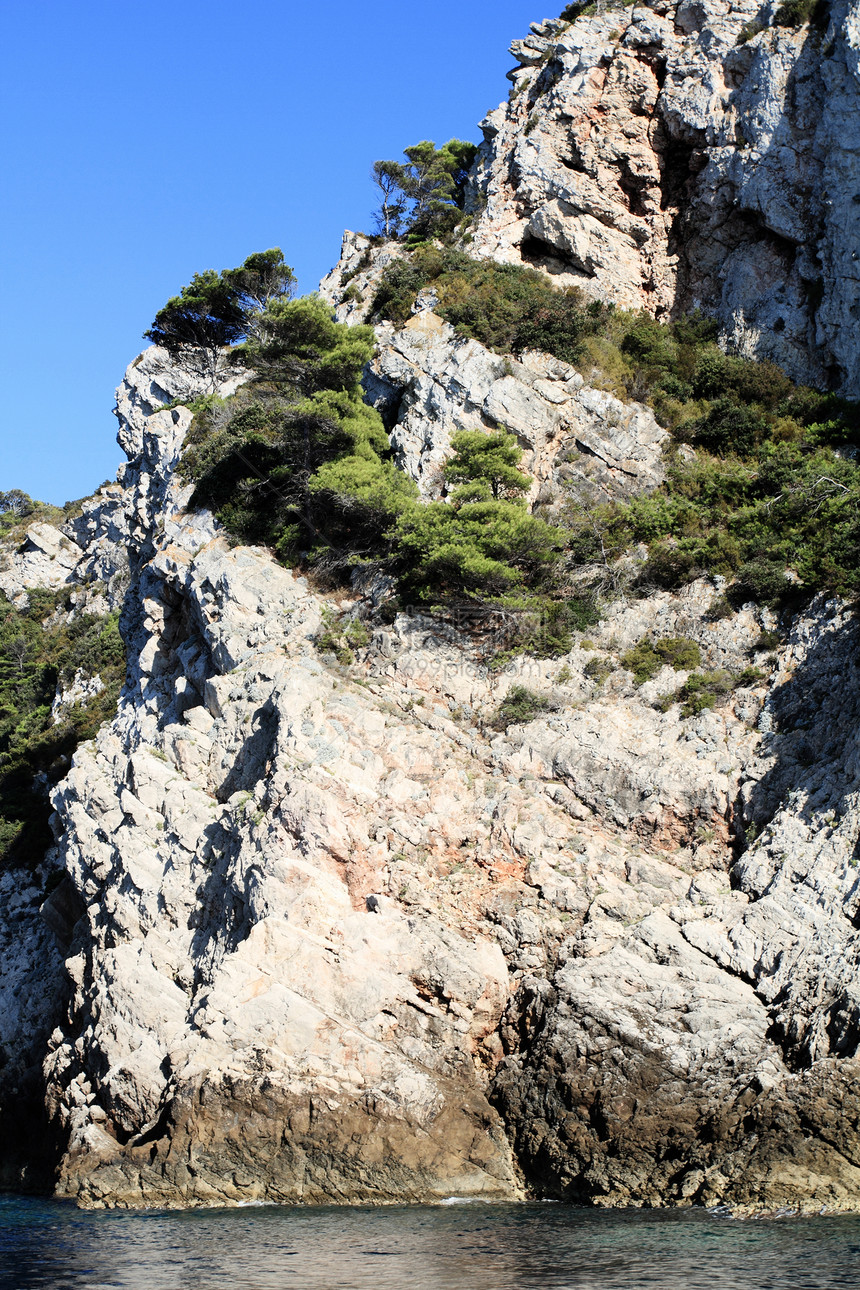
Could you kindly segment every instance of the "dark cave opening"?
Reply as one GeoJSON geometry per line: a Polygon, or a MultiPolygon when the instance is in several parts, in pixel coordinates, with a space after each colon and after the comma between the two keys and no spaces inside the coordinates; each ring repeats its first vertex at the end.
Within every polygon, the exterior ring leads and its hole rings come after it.
{"type": "Polygon", "coordinates": [[[648,177],[635,174],[631,169],[628,160],[624,159],[621,164],[618,174],[618,183],[627,200],[629,210],[632,215],[643,216],[649,214],[646,196],[649,186],[648,177]]]}
{"type": "Polygon", "coordinates": [[[520,252],[523,259],[528,262],[538,264],[549,258],[563,261],[564,257],[560,249],[545,241],[531,234],[527,234],[520,243],[520,252]]]}
{"type": "Polygon", "coordinates": [[[698,170],[693,161],[694,155],[698,150],[694,144],[687,141],[668,138],[662,150],[660,183],[661,197],[661,209],[666,210],[680,207],[689,196],[691,182],[698,170]]]}

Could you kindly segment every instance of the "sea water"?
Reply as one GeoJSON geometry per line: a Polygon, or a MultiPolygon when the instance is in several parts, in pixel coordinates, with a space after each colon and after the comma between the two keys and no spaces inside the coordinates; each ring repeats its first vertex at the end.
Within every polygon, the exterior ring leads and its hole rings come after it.
{"type": "Polygon", "coordinates": [[[444,1204],[432,1207],[350,1208],[249,1208],[197,1211],[80,1211],[65,1203],[0,1197],[0,1286],[5,1290],[318,1290],[622,1290],[657,1287],[663,1290],[823,1290],[860,1286],[860,1218],[839,1216],[745,1221],[705,1211],[599,1211],[555,1205],[444,1204]]]}

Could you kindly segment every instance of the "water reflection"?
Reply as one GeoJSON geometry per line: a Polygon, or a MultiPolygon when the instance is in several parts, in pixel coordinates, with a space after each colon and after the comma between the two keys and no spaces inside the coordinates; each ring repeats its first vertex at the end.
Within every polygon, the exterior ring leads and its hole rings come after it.
{"type": "Polygon", "coordinates": [[[560,1290],[812,1290],[860,1286],[860,1219],[842,1217],[793,1220],[742,1222],[701,1212],[602,1212],[554,1206],[454,1206],[372,1209],[293,1209],[249,1208],[229,1211],[84,1213],[62,1204],[6,1198],[0,1201],[0,1287],[4,1290],[244,1290],[560,1290]]]}

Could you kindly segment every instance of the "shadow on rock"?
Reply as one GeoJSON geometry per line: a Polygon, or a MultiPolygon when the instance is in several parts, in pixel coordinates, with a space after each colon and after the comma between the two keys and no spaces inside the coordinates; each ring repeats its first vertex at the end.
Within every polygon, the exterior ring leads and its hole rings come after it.
{"type": "Polygon", "coordinates": [[[792,641],[791,655],[802,655],[794,671],[770,693],[759,723],[766,736],[762,753],[773,762],[760,778],[743,786],[737,813],[749,842],[759,835],[785,805],[810,828],[830,827],[844,816],[858,788],[856,780],[860,715],[860,625],[855,614],[835,600],[824,606],[825,617],[800,620],[800,641],[792,641]]]}

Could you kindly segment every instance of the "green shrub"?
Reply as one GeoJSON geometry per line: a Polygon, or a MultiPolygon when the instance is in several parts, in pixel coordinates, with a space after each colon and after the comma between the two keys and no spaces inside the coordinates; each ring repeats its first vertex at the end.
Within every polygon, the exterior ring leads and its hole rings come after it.
{"type": "Polygon", "coordinates": [[[65,604],[68,591],[55,592],[31,588],[27,609],[18,608],[0,594],[0,865],[37,865],[53,839],[47,822],[51,813],[48,790],[68,769],[72,755],[80,742],[93,737],[102,723],[113,715],[125,672],[125,652],[116,615],[101,617],[83,613],[69,623],[64,612],[54,619],[54,611],[65,604]],[[87,678],[99,674],[104,688],[86,703],[73,706],[56,725],[50,713],[57,686],[70,683],[79,669],[87,678]]]}
{"type": "Polygon", "coordinates": [[[701,653],[699,645],[694,641],[687,638],[660,638],[653,643],[655,652],[662,662],[670,666],[676,671],[696,669],[701,663],[701,653]]]}
{"type": "Polygon", "coordinates": [[[347,666],[355,661],[354,649],[366,648],[371,640],[371,633],[366,624],[359,619],[353,618],[345,614],[335,615],[332,611],[324,609],[320,628],[314,639],[314,643],[321,653],[332,653],[340,664],[347,666]]]}
{"type": "Polygon", "coordinates": [[[860,593],[860,477],[857,462],[804,438],[799,441],[764,441],[751,459],[713,458],[700,451],[692,461],[671,465],[666,484],[653,494],[609,507],[570,510],[570,556],[579,561],[599,559],[601,549],[612,559],[638,541],[648,543],[648,556],[638,579],[643,586],[676,587],[701,574],[737,575],[737,582],[726,590],[726,599],[734,606],[748,599],[772,604],[787,594],[808,595],[822,589],[849,596],[860,593]],[[786,568],[794,569],[801,581],[793,584],[785,575],[786,568]]]}
{"type": "Polygon", "coordinates": [[[705,616],[706,620],[711,622],[715,622],[734,616],[735,610],[727,596],[721,595],[713,599],[705,616]]]}
{"type": "Polygon", "coordinates": [[[697,551],[674,542],[658,541],[651,546],[648,557],[639,576],[640,583],[669,589],[679,587],[704,571],[701,561],[697,558],[697,551]]]}
{"type": "Polygon", "coordinates": [[[657,655],[650,640],[646,637],[641,639],[637,644],[622,655],[620,661],[622,666],[633,673],[635,682],[640,685],[653,677],[663,664],[657,655]]]}
{"type": "Polygon", "coordinates": [[[758,558],[749,561],[742,566],[738,573],[737,582],[730,588],[730,594],[735,603],[743,603],[748,600],[767,605],[777,602],[792,585],[786,576],[784,566],[781,562],[764,558],[758,558]]]}
{"type": "MultiPolygon", "coordinates": [[[[566,609],[572,630],[583,631],[599,622],[600,616],[596,601],[592,598],[587,598],[581,596],[566,602],[566,609]]],[[[581,643],[582,648],[587,648],[587,643],[584,639],[581,643]]]]}
{"type": "Polygon", "coordinates": [[[495,500],[510,500],[522,496],[530,487],[532,479],[517,468],[523,454],[513,436],[502,430],[494,432],[476,431],[460,431],[452,439],[453,455],[444,465],[444,475],[449,482],[458,486],[456,496],[463,500],[468,499],[495,500]]]}
{"type": "Polygon", "coordinates": [[[765,678],[765,673],[757,667],[753,666],[747,666],[735,679],[735,687],[741,687],[754,686],[758,682],[765,678]]]}
{"type": "Polygon", "coordinates": [[[724,669],[706,673],[693,673],[676,694],[665,696],[660,705],[665,708],[676,702],[681,702],[681,717],[694,716],[707,709],[712,709],[727,698],[735,687],[735,680],[729,672],[724,669]]]}
{"type": "Polygon", "coordinates": [[[437,312],[460,332],[501,353],[517,353],[527,349],[540,349],[569,362],[576,362],[582,351],[582,339],[600,329],[602,318],[612,311],[607,307],[588,302],[576,288],[559,293],[542,273],[523,267],[470,259],[463,252],[427,246],[417,251],[409,262],[395,261],[384,270],[371,309],[374,318],[396,322],[408,318],[420,289],[432,285],[438,294],[437,312]]]}
{"type": "Polygon", "coordinates": [[[516,625],[508,646],[518,653],[524,652],[540,658],[552,658],[568,654],[573,644],[573,631],[580,631],[599,620],[599,613],[594,601],[580,598],[569,600],[562,598],[553,599],[550,595],[539,596],[527,595],[520,600],[522,629],[516,625]]]}
{"type": "Polygon", "coordinates": [[[738,34],[736,41],[737,46],[747,43],[751,39],[762,31],[767,29],[765,25],[756,20],[751,20],[743,25],[738,34]]]}
{"type": "Polygon", "coordinates": [[[598,656],[589,660],[584,667],[584,675],[598,686],[602,685],[614,669],[613,665],[610,660],[602,656],[598,656]]]}
{"type": "Polygon", "coordinates": [[[720,456],[734,454],[744,457],[750,456],[765,436],[766,426],[762,416],[756,409],[739,404],[729,397],[720,397],[712,404],[707,413],[690,425],[688,436],[693,442],[720,456]]]}
{"type": "Polygon", "coordinates": [[[695,669],[701,664],[701,652],[697,643],[686,638],[660,638],[654,641],[644,636],[637,644],[620,657],[622,666],[633,672],[635,680],[638,686],[651,679],[664,665],[672,666],[675,671],[695,669]]]}
{"type": "Polygon", "coordinates": [[[765,673],[757,667],[749,666],[736,676],[725,670],[691,674],[677,693],[662,696],[655,706],[664,711],[678,701],[681,705],[681,716],[685,718],[697,715],[707,709],[712,709],[723,703],[734,690],[740,687],[754,686],[764,679],[765,673]]]}
{"type": "Polygon", "coordinates": [[[830,5],[823,0],[784,0],[777,9],[773,19],[774,25],[792,28],[797,28],[811,22],[820,27],[825,27],[830,5]]]}
{"type": "Polygon", "coordinates": [[[551,700],[545,696],[536,693],[521,685],[513,685],[497,710],[490,723],[491,728],[505,732],[511,725],[527,723],[549,710],[554,706],[551,700]]]}
{"type": "Polygon", "coordinates": [[[405,592],[423,603],[460,598],[482,601],[493,600],[528,587],[534,590],[547,585],[563,541],[560,531],[530,515],[526,508],[515,503],[491,500],[457,503],[432,502],[411,507],[400,516],[394,531],[394,541],[405,592]]]}
{"type": "Polygon", "coordinates": [[[422,270],[420,261],[411,260],[394,260],[382,273],[371,307],[372,314],[381,320],[387,320],[395,323],[402,322],[409,318],[418,293],[430,280],[422,270]]]}
{"type": "Polygon", "coordinates": [[[754,404],[766,409],[776,408],[789,397],[792,391],[792,383],[776,365],[768,361],[756,361],[730,356],[714,347],[708,347],[702,353],[696,365],[691,384],[693,394],[697,397],[719,398],[726,396],[741,404],[754,404]]]}
{"type": "Polygon", "coordinates": [[[766,603],[786,590],[786,584],[745,567],[764,561],[769,567],[796,570],[802,595],[825,588],[848,596],[860,592],[860,485],[855,461],[834,453],[834,447],[860,446],[860,404],[792,384],[773,363],[755,361],[724,353],[717,345],[718,323],[697,313],[664,325],[647,316],[587,303],[579,295],[555,292],[545,276],[520,267],[470,261],[462,252],[425,246],[406,265],[387,269],[375,306],[383,317],[406,316],[420,287],[432,283],[439,297],[438,310],[457,330],[504,354],[534,346],[578,364],[588,380],[620,396],[648,402],[678,442],[696,444],[696,456],[688,462],[670,458],[665,486],[625,504],[571,504],[565,517],[569,565],[595,564],[594,586],[615,586],[614,562],[638,541],[649,548],[639,579],[640,585],[675,588],[704,573],[740,579],[726,600],[744,595],[766,603]]]}
{"type": "Polygon", "coordinates": [[[392,464],[388,440],[379,414],[364,402],[360,382],[363,369],[374,351],[373,329],[336,324],[327,305],[318,298],[308,297],[295,301],[277,300],[264,311],[257,333],[235,353],[255,371],[255,380],[228,400],[211,402],[195,416],[180,467],[195,486],[191,505],[209,507],[237,540],[271,546],[286,564],[305,561],[322,570],[347,569],[357,555],[385,550],[385,535],[396,515],[418,495],[414,483],[392,464]]]}
{"type": "Polygon", "coordinates": [[[448,502],[434,502],[406,507],[397,520],[393,533],[403,588],[408,594],[422,602],[457,599],[485,601],[513,595],[516,609],[525,605],[516,595],[527,586],[533,595],[549,589],[563,542],[561,531],[532,515],[515,494],[524,492],[530,481],[513,464],[521,455],[513,436],[504,433],[460,432],[452,437],[453,456],[445,467],[448,478],[459,483],[448,502]]]}

